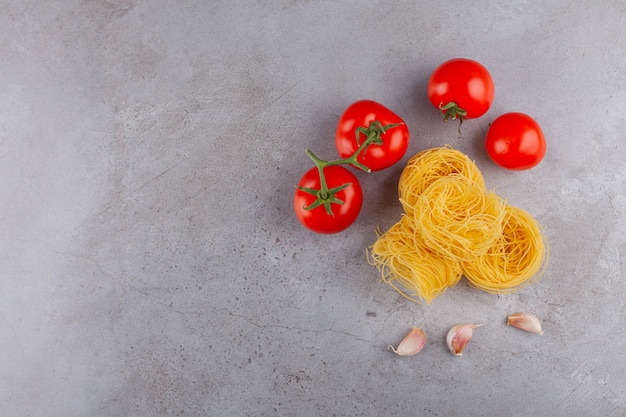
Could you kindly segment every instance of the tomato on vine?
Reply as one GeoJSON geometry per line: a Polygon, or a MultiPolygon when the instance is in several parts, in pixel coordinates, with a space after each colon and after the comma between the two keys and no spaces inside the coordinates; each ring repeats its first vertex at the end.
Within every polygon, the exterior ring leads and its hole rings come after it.
{"type": "Polygon", "coordinates": [[[496,164],[504,168],[514,170],[523,170],[531,168],[539,164],[542,160],[546,152],[546,141],[541,128],[535,120],[524,113],[513,112],[500,115],[491,125],[487,133],[485,144],[487,153],[496,164]]]}
{"type": "Polygon", "coordinates": [[[371,100],[362,100],[354,103],[347,108],[339,119],[335,139],[337,151],[342,158],[347,158],[358,152],[357,161],[372,171],[378,171],[389,167],[399,161],[406,153],[409,143],[409,131],[407,126],[401,118],[383,105],[371,100]],[[359,152],[359,148],[370,138],[370,143],[359,152]]]}
{"type": "Polygon", "coordinates": [[[294,207],[297,218],[306,227],[312,231],[319,233],[336,233],[344,230],[354,223],[361,209],[363,197],[362,188],[356,176],[344,167],[337,165],[323,167],[323,175],[320,175],[319,168],[315,167],[306,172],[298,183],[294,197],[294,207]]]}
{"type": "Polygon", "coordinates": [[[300,222],[310,230],[320,233],[335,233],[344,230],[356,220],[362,204],[362,190],[358,179],[342,165],[350,165],[366,172],[384,169],[401,159],[408,147],[409,134],[405,123],[398,116],[382,105],[370,100],[363,100],[354,103],[346,109],[340,119],[336,135],[336,146],[341,158],[333,160],[325,160],[320,158],[307,148],[305,152],[316,166],[305,173],[298,184],[294,197],[294,210],[300,222]]]}
{"type": "Polygon", "coordinates": [[[428,97],[433,106],[440,110],[445,121],[457,119],[462,123],[464,119],[477,118],[485,114],[489,109],[493,101],[495,93],[494,83],[490,74],[483,65],[473,60],[462,58],[456,58],[444,62],[435,69],[428,82],[428,97]]]}

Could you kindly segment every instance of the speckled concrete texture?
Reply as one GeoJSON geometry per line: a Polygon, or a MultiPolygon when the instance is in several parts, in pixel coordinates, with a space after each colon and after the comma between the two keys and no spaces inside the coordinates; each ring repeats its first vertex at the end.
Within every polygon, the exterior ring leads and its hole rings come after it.
{"type": "Polygon", "coordinates": [[[624,416],[626,412],[625,262],[626,252],[626,6],[620,1],[384,1],[119,1],[81,0],[59,1],[1,1],[0,30],[0,415],[5,416],[517,416],[624,416]],[[395,189],[404,162],[419,150],[449,144],[475,159],[489,187],[539,219],[550,245],[550,261],[542,280],[511,295],[492,295],[460,283],[429,305],[410,302],[384,284],[365,256],[378,228],[386,229],[401,217],[395,189]],[[411,132],[411,147],[402,162],[386,171],[358,175],[364,187],[365,203],[357,222],[343,234],[317,235],[306,231],[292,215],[294,184],[311,165],[303,150],[309,147],[322,157],[334,158],[334,132],[339,115],[351,102],[366,98],[381,102],[405,119],[411,132]],[[454,123],[444,124],[425,96],[426,82],[435,66],[457,55],[478,60],[490,70],[496,85],[496,102],[483,118],[466,122],[460,139],[454,123]],[[482,143],[490,121],[509,110],[529,113],[541,124],[548,140],[547,158],[537,167],[520,173],[499,169],[487,157],[482,143]],[[450,355],[445,344],[446,330],[460,322],[483,323],[461,358],[450,355]],[[428,340],[420,355],[403,359],[390,351],[413,325],[425,328],[428,340]],[[532,309],[543,319],[545,334],[539,337],[505,326],[507,314],[532,309]]]}

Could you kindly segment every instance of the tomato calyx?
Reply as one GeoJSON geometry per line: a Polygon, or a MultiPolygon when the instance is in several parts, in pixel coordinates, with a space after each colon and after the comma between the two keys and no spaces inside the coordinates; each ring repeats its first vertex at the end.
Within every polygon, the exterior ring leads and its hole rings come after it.
{"type": "Polygon", "coordinates": [[[303,209],[308,210],[312,210],[318,207],[323,206],[328,215],[334,216],[331,206],[333,204],[341,205],[345,203],[335,195],[353,184],[349,182],[332,188],[328,187],[324,172],[325,167],[340,165],[351,165],[370,174],[371,169],[357,160],[358,156],[362,153],[367,152],[367,148],[371,145],[382,145],[383,141],[381,135],[390,129],[402,125],[398,123],[383,125],[379,120],[375,120],[370,123],[368,127],[360,126],[355,129],[356,141],[359,146],[357,150],[349,157],[333,160],[325,160],[320,158],[307,148],[305,152],[314,163],[318,170],[320,181],[320,189],[309,188],[300,186],[297,188],[316,197],[315,201],[303,209]],[[361,135],[365,135],[365,139],[361,142],[361,135]]]}
{"type": "MultiPolygon", "coordinates": [[[[401,123],[388,124],[383,126],[381,122],[375,119],[367,128],[361,126],[355,129],[356,143],[360,146],[352,157],[356,161],[352,164],[364,166],[356,160],[362,149],[363,155],[367,152],[367,148],[372,144],[381,146],[383,143],[381,136],[383,134],[388,130],[401,125],[401,123]],[[365,135],[366,139],[362,144],[360,140],[361,134],[365,135]]],[[[370,172],[368,167],[366,172],[370,172]]]]}
{"type": "Polygon", "coordinates": [[[459,124],[458,128],[459,136],[461,136],[461,126],[465,117],[466,117],[468,112],[464,109],[460,107],[454,102],[450,102],[444,105],[442,102],[439,106],[439,109],[442,113],[444,121],[445,123],[449,120],[454,120],[459,119],[459,124]]]}
{"type": "MultiPolygon", "coordinates": [[[[310,194],[316,197],[316,199],[313,203],[303,208],[306,210],[312,210],[323,205],[326,212],[329,216],[334,216],[331,206],[331,204],[336,204],[341,205],[345,203],[344,201],[336,197],[337,193],[352,185],[352,183],[348,182],[336,187],[328,189],[326,185],[326,191],[323,191],[325,181],[325,177],[320,190],[307,187],[297,187],[302,191],[310,194]]],[[[322,178],[324,174],[320,174],[320,178],[322,178]]]]}

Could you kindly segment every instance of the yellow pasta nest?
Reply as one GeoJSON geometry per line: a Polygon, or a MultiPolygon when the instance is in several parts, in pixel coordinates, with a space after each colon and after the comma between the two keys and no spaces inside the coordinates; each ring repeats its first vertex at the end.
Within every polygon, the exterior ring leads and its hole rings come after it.
{"type": "Polygon", "coordinates": [[[537,279],[542,275],[546,265],[547,249],[543,239],[540,226],[532,216],[518,207],[506,206],[506,217],[503,224],[503,232],[499,237],[496,243],[484,254],[471,261],[462,263],[464,273],[471,285],[486,291],[496,293],[507,293],[512,292],[537,279]]]}
{"type": "Polygon", "coordinates": [[[453,174],[457,174],[468,179],[481,189],[485,189],[484,179],[476,164],[464,154],[450,147],[443,147],[424,150],[415,155],[409,160],[400,177],[398,189],[399,197],[404,209],[407,214],[411,213],[416,204],[416,200],[431,183],[440,178],[453,174]]]}
{"type": "Polygon", "coordinates": [[[383,281],[389,284],[404,296],[415,301],[422,299],[429,303],[449,287],[458,283],[462,275],[462,270],[460,262],[452,262],[430,251],[415,230],[415,223],[407,216],[402,216],[399,221],[378,238],[370,250],[371,261],[380,267],[383,281]]]}
{"type": "Polygon", "coordinates": [[[539,225],[533,217],[523,210],[509,205],[494,192],[487,191],[482,175],[474,163],[465,155],[449,146],[422,151],[410,159],[399,180],[398,193],[405,212],[398,223],[384,233],[379,233],[378,239],[369,249],[370,262],[378,268],[384,281],[405,296],[416,301],[423,300],[429,303],[448,288],[457,284],[464,274],[474,287],[493,293],[512,292],[539,277],[545,268],[547,257],[546,243],[539,225]]]}
{"type": "Polygon", "coordinates": [[[487,193],[474,182],[467,178],[458,174],[452,174],[436,179],[421,193],[412,210],[412,220],[419,232],[430,249],[445,257],[459,261],[468,261],[486,253],[502,233],[502,223],[505,213],[504,208],[505,202],[493,193],[487,193]]]}

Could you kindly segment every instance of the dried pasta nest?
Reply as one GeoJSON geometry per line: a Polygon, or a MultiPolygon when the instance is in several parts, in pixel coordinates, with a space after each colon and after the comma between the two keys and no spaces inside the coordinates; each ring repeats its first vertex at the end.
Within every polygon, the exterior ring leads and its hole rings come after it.
{"type": "Polygon", "coordinates": [[[461,263],[465,274],[471,285],[486,291],[496,293],[508,293],[513,292],[541,277],[545,269],[548,249],[541,232],[541,227],[533,217],[525,211],[516,207],[506,206],[506,215],[503,225],[503,232],[487,252],[473,260],[461,263]]]}
{"type": "Polygon", "coordinates": [[[370,261],[377,265],[382,274],[382,280],[390,285],[404,296],[415,301],[422,299],[430,303],[435,298],[441,294],[448,288],[458,283],[462,275],[462,270],[460,262],[452,262],[429,250],[415,229],[415,224],[409,216],[402,216],[401,220],[379,237],[370,250],[370,261]]]}
{"type": "Polygon", "coordinates": [[[368,250],[370,262],[378,268],[384,281],[405,296],[416,301],[423,300],[429,303],[448,288],[457,284],[464,274],[473,287],[495,293],[512,292],[541,277],[547,261],[547,244],[541,232],[541,227],[533,217],[523,210],[509,205],[495,193],[487,190],[481,173],[473,161],[460,152],[449,147],[425,150],[411,158],[400,176],[398,188],[399,197],[405,212],[399,221],[384,233],[379,233],[377,240],[368,250]]]}
{"type": "Polygon", "coordinates": [[[458,174],[451,174],[434,180],[420,195],[413,207],[412,219],[418,232],[431,250],[443,256],[456,261],[468,261],[486,253],[493,245],[502,233],[502,227],[505,211],[505,202],[494,193],[486,192],[470,179],[458,174]]]}
{"type": "Polygon", "coordinates": [[[402,172],[399,180],[398,191],[400,201],[406,213],[410,214],[416,205],[416,201],[426,188],[436,180],[452,174],[457,174],[468,179],[475,184],[478,188],[485,189],[485,185],[483,177],[477,166],[471,159],[461,152],[450,147],[428,149],[420,152],[411,158],[402,172]]]}

